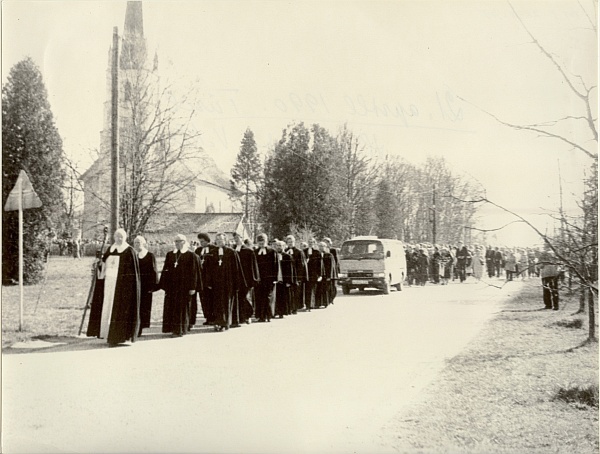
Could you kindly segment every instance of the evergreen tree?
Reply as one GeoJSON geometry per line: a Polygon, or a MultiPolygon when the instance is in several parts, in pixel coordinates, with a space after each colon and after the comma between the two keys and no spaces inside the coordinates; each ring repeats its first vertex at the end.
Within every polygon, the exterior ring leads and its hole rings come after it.
{"type": "Polygon", "coordinates": [[[231,175],[234,183],[234,187],[238,190],[240,195],[238,198],[243,199],[245,222],[255,225],[254,213],[257,200],[257,196],[262,178],[262,166],[253,133],[251,129],[247,128],[244,134],[236,162],[231,170],[231,175]]]}
{"type": "MultiPolygon", "coordinates": [[[[24,210],[24,283],[33,283],[39,280],[42,274],[49,230],[53,227],[53,221],[65,210],[62,189],[65,174],[62,164],[62,140],[55,125],[41,71],[29,57],[12,67],[6,83],[2,89],[2,205],[5,205],[8,195],[14,186],[20,170],[25,170],[42,202],[42,208],[24,210]]],[[[2,247],[3,283],[18,280],[18,212],[4,212],[3,220],[2,247]]]]}

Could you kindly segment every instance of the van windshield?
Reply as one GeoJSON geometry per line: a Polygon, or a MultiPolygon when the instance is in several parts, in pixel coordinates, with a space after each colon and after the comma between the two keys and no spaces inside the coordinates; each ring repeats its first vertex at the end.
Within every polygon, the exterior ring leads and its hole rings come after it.
{"type": "Polygon", "coordinates": [[[343,244],[340,253],[340,259],[382,259],[384,256],[384,249],[382,243],[378,241],[368,240],[357,240],[355,241],[348,241],[343,244]]]}

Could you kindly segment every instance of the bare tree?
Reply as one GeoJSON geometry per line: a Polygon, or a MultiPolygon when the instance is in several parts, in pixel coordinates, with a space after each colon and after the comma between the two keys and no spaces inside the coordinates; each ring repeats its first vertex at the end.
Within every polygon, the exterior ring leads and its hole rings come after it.
{"type": "MultiPolygon", "coordinates": [[[[596,340],[594,297],[598,296],[597,275],[598,226],[597,219],[597,207],[598,193],[597,188],[598,142],[597,119],[594,115],[597,108],[597,85],[586,82],[585,78],[576,74],[569,68],[532,33],[509,1],[509,7],[539,53],[550,62],[563,81],[575,101],[569,107],[579,106],[579,112],[574,114],[570,112],[555,120],[531,124],[518,124],[504,120],[466,100],[461,99],[493,118],[499,123],[514,130],[532,132],[543,138],[548,138],[566,145],[568,149],[578,150],[591,160],[592,173],[586,180],[586,190],[581,199],[580,212],[577,216],[567,217],[561,206],[554,218],[561,224],[560,235],[553,236],[543,233],[524,217],[484,197],[469,201],[454,194],[450,196],[462,202],[481,203],[488,203],[512,215],[519,222],[524,223],[536,232],[543,241],[548,249],[553,251],[556,263],[562,265],[579,284],[583,297],[587,295],[588,305],[589,329],[588,340],[596,340]],[[577,135],[572,132],[580,124],[587,133],[587,137],[577,135]]],[[[579,4],[591,26],[588,30],[594,35],[594,40],[597,40],[597,26],[580,3],[579,4]]]]}

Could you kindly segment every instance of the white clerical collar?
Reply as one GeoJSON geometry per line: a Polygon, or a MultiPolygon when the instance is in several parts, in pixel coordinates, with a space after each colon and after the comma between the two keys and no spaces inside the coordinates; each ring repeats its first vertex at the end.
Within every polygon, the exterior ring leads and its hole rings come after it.
{"type": "Polygon", "coordinates": [[[218,254],[219,255],[223,255],[224,251],[223,253],[224,248],[223,247],[219,247],[218,254]]]}
{"type": "Polygon", "coordinates": [[[123,242],[120,246],[118,246],[115,244],[112,245],[110,249],[110,252],[114,252],[116,250],[119,252],[117,253],[122,253],[123,251],[129,247],[129,245],[127,242],[123,242]]]}
{"type": "Polygon", "coordinates": [[[138,254],[138,258],[141,259],[142,259],[147,255],[148,251],[147,249],[143,248],[138,254]]]}
{"type": "Polygon", "coordinates": [[[313,250],[313,249],[309,247],[308,249],[308,253],[309,255],[312,254],[313,250]]]}
{"type": "Polygon", "coordinates": [[[266,249],[265,247],[261,247],[260,249],[259,247],[259,251],[258,254],[261,255],[266,255],[266,249]]]}
{"type": "MultiPolygon", "coordinates": [[[[183,254],[184,253],[188,251],[188,245],[189,244],[185,243],[180,252],[183,254]]],[[[177,249],[176,247],[172,252],[176,254],[178,251],[177,249]]]]}
{"type": "Polygon", "coordinates": [[[240,252],[242,248],[242,245],[236,245],[235,251],[236,250],[238,252],[240,252]]]}

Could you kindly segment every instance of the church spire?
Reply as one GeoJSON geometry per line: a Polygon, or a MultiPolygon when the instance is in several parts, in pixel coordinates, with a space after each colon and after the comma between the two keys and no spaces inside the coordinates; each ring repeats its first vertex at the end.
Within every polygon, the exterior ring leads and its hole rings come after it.
{"type": "Polygon", "coordinates": [[[143,22],[142,1],[128,1],[126,11],[120,63],[121,69],[140,69],[145,66],[146,58],[146,43],[143,30],[143,22]]]}

